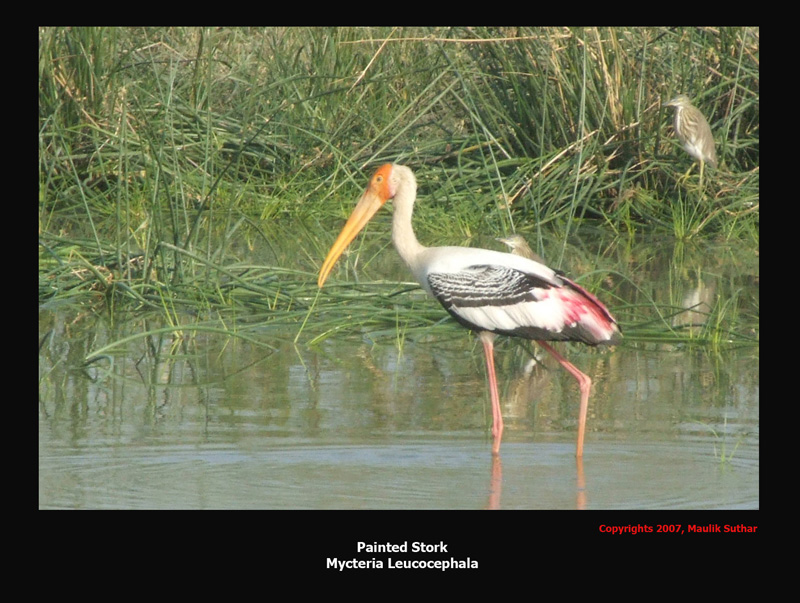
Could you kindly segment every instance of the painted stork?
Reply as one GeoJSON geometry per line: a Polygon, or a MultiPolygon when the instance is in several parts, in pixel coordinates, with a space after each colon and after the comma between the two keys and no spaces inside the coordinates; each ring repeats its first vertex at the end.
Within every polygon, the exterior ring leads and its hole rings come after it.
{"type": "Polygon", "coordinates": [[[548,344],[544,340],[577,341],[592,345],[617,343],[621,336],[617,323],[610,313],[596,297],[559,273],[536,261],[505,252],[465,247],[425,247],[418,242],[412,227],[412,213],[418,187],[411,168],[395,164],[385,164],[376,171],[363,195],[328,253],[319,274],[318,286],[322,287],[337,259],[377,211],[391,198],[394,202],[392,240],[398,252],[424,290],[437,299],[456,321],[479,334],[485,354],[493,417],[493,454],[499,454],[503,426],[493,356],[493,343],[497,335],[515,336],[535,340],[557,360],[578,382],[581,394],[576,455],[582,458],[588,403],[592,381],[548,344]]]}

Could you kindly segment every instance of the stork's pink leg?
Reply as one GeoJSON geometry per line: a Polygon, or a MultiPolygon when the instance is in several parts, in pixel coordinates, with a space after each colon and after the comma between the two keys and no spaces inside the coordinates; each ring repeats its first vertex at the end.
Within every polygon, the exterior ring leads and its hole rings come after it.
{"type": "Polygon", "coordinates": [[[567,360],[548,344],[542,341],[537,341],[546,350],[568,371],[569,371],[578,382],[581,394],[581,401],[579,411],[579,416],[577,446],[576,456],[580,459],[583,455],[583,448],[587,415],[588,413],[588,404],[592,381],[590,377],[583,373],[567,360]]]}
{"type": "Polygon", "coordinates": [[[483,344],[485,356],[490,389],[490,394],[492,405],[493,425],[492,430],[493,438],[493,446],[492,450],[493,454],[498,455],[503,431],[503,420],[500,405],[493,356],[493,342],[496,336],[495,334],[485,331],[480,333],[480,338],[483,344]]]}

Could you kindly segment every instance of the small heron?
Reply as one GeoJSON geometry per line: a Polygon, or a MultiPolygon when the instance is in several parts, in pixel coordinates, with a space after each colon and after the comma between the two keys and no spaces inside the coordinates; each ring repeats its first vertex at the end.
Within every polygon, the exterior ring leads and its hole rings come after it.
{"type": "Polygon", "coordinates": [[[531,249],[526,240],[520,234],[513,234],[507,237],[498,237],[496,240],[507,245],[510,249],[512,254],[518,255],[535,261],[541,264],[545,263],[543,259],[531,249]]]}
{"type": "Polygon", "coordinates": [[[683,147],[689,154],[700,162],[700,181],[702,187],[704,164],[707,163],[716,169],[717,161],[714,139],[709,124],[699,109],[692,105],[688,95],[680,94],[665,104],[675,108],[674,130],[683,147]]]}

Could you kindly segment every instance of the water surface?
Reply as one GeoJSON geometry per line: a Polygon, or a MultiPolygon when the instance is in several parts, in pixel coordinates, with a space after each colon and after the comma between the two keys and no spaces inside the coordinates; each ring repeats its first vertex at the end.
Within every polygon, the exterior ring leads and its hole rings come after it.
{"type": "MultiPolygon", "coordinates": [[[[491,415],[481,347],[472,334],[449,326],[416,330],[405,336],[380,336],[360,326],[308,346],[309,336],[294,343],[300,324],[252,328],[247,334],[273,349],[214,333],[161,333],[136,340],[86,366],[84,358],[107,343],[163,325],[147,314],[112,320],[102,313],[45,305],[40,309],[39,506],[48,509],[751,509],[759,508],[759,375],[757,346],[710,346],[629,339],[614,349],[557,344],[572,362],[593,378],[583,464],[574,458],[579,394],[572,377],[530,345],[498,339],[497,364],[506,426],[500,460],[491,458],[491,415]]],[[[663,267],[632,267],[630,289],[620,294],[633,306],[646,283],[657,282],[648,292],[660,306],[680,309],[659,318],[679,329],[701,329],[716,305],[728,303],[728,311],[757,312],[757,272],[710,253],[678,265],[673,254],[653,255],[663,267]]]]}
{"type": "Polygon", "coordinates": [[[466,337],[446,347],[430,342],[406,343],[401,354],[396,347],[330,340],[317,349],[300,349],[285,343],[274,354],[234,340],[158,363],[150,357],[116,359],[113,376],[68,369],[53,366],[41,393],[39,426],[40,504],[43,508],[436,508],[654,508],[731,509],[758,508],[758,372],[751,351],[730,353],[723,370],[703,352],[646,352],[623,347],[600,353],[570,345],[571,360],[595,377],[581,477],[574,456],[579,393],[572,378],[550,361],[527,372],[527,351],[508,343],[497,353],[506,428],[501,453],[499,500],[489,432],[491,412],[484,380],[480,347],[466,337]]]}

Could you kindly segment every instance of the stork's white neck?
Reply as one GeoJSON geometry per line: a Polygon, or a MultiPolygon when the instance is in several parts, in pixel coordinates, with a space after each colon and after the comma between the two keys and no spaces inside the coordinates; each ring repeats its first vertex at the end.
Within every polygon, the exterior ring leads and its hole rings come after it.
{"type": "Polygon", "coordinates": [[[414,204],[416,197],[416,181],[411,170],[402,166],[394,166],[394,170],[401,171],[399,180],[393,201],[394,211],[392,227],[392,238],[394,246],[403,260],[416,275],[418,264],[417,259],[425,249],[418,241],[412,228],[412,216],[414,204]]]}

